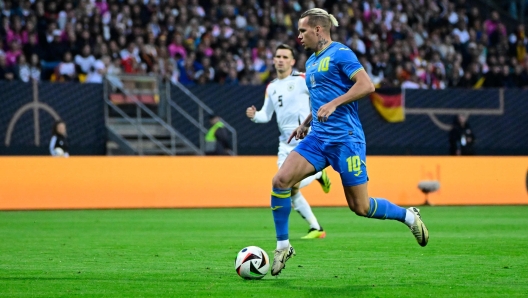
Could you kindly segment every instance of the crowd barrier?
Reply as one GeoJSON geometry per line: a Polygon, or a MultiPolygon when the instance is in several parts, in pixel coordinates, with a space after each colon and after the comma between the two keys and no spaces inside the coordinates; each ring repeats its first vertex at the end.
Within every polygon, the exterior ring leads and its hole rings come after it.
{"type": "MultiPolygon", "coordinates": [[[[254,207],[269,206],[271,181],[276,170],[276,157],[267,156],[263,157],[78,157],[64,158],[42,157],[0,157],[0,210],[51,209],[147,208],[198,208],[221,207],[254,207]]],[[[367,158],[367,168],[370,179],[369,194],[375,197],[383,197],[401,205],[483,205],[528,204],[527,182],[528,157],[391,157],[373,156],[367,158]],[[437,180],[440,184],[439,190],[426,196],[416,187],[422,180],[437,180]]],[[[301,191],[313,206],[346,206],[339,175],[331,169],[329,174],[333,182],[330,194],[324,194],[316,181],[301,191]]]]}

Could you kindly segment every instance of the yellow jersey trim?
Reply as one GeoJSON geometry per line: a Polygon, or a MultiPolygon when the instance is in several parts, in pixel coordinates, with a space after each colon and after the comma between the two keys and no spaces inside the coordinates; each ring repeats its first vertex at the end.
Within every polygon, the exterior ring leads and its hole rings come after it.
{"type": "Polygon", "coordinates": [[[316,54],[314,55],[318,56],[327,49],[329,48],[329,46],[333,44],[333,41],[331,42],[325,47],[319,51],[314,53],[316,54]]]}
{"type": "Polygon", "coordinates": [[[374,197],[373,200],[375,202],[375,206],[374,210],[370,216],[368,217],[371,217],[376,213],[378,205],[377,201],[374,197]]]}
{"type": "Polygon", "coordinates": [[[351,74],[349,78],[350,78],[352,81],[353,77],[360,71],[365,69],[362,67],[356,70],[356,71],[351,74]]]}

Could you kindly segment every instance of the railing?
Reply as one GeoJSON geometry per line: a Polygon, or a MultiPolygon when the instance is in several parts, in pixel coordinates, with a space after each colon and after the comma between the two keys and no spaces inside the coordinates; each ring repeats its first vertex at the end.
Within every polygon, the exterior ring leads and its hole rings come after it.
{"type": "MultiPolygon", "coordinates": [[[[138,145],[135,151],[140,155],[143,155],[143,137],[146,137],[161,150],[168,155],[177,155],[176,144],[176,136],[197,154],[201,155],[204,152],[198,148],[170,125],[165,122],[141,102],[136,95],[131,93],[130,90],[134,93],[138,92],[143,93],[139,90],[135,89],[126,89],[122,83],[121,79],[139,79],[144,82],[148,82],[148,77],[143,77],[124,76],[120,77],[119,76],[117,81],[115,76],[111,79],[105,79],[104,93],[105,103],[105,116],[108,127],[109,111],[108,107],[113,110],[124,120],[135,127],[137,132],[138,145]],[[157,139],[142,126],[142,113],[146,113],[154,121],[169,132],[170,138],[170,148],[166,146],[157,139]],[[127,98],[131,100],[135,106],[135,121],[126,113],[109,99],[109,93],[108,91],[109,85],[121,91],[127,98]]],[[[133,148],[130,143],[123,139],[121,140],[126,142],[129,148],[133,148]]],[[[157,78],[150,78],[153,82],[157,83],[157,78]]]]}
{"type": "MultiPolygon", "coordinates": [[[[201,151],[205,153],[205,135],[208,130],[204,124],[204,117],[206,112],[209,115],[214,115],[214,111],[204,103],[188,89],[180,83],[176,82],[177,83],[170,83],[166,84],[167,92],[166,91],[169,107],[172,108],[190,122],[194,126],[198,129],[199,133],[198,137],[201,151]],[[172,97],[170,91],[171,85],[178,87],[181,91],[185,93],[198,107],[198,120],[195,119],[180,106],[176,102],[172,97]]],[[[231,134],[232,151],[231,155],[237,155],[238,153],[237,147],[238,145],[237,133],[233,126],[232,126],[223,119],[221,120],[224,126],[231,134]]],[[[169,118],[171,113],[169,111],[169,118]]]]}

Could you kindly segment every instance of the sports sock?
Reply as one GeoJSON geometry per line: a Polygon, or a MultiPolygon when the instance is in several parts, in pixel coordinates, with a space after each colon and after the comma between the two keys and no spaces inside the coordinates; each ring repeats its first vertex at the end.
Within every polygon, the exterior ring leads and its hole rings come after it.
{"type": "Polygon", "coordinates": [[[307,177],[300,182],[300,184],[299,188],[302,188],[307,186],[315,180],[317,179],[316,176],[318,174],[307,177]]]}
{"type": "Polygon", "coordinates": [[[310,227],[315,229],[320,230],[320,226],[314,214],[313,213],[309,204],[304,197],[301,192],[297,192],[296,194],[291,197],[294,209],[309,223],[310,227]]]}
{"type": "MultiPolygon", "coordinates": [[[[277,247],[279,248],[279,241],[289,240],[288,231],[289,215],[291,211],[291,188],[285,189],[273,188],[271,194],[271,207],[275,225],[277,241],[277,247]]],[[[283,241],[280,245],[284,245],[283,241]]]]}
{"type": "Polygon", "coordinates": [[[289,240],[279,240],[281,241],[277,241],[277,244],[276,249],[283,249],[288,248],[289,244],[289,240]]]}
{"type": "Polygon", "coordinates": [[[405,222],[406,214],[407,210],[392,203],[385,199],[381,198],[370,198],[370,205],[369,210],[366,217],[380,219],[388,219],[397,220],[401,222],[405,222]]]}
{"type": "Polygon", "coordinates": [[[406,225],[410,226],[414,224],[415,220],[415,214],[412,212],[408,210],[406,210],[405,223],[406,225]]]}

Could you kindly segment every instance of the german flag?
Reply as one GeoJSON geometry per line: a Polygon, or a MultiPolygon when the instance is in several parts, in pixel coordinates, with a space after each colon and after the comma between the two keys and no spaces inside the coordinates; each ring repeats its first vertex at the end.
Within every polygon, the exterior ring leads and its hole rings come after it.
{"type": "Polygon", "coordinates": [[[405,119],[405,114],[404,114],[402,93],[400,88],[389,88],[378,90],[370,95],[371,101],[375,108],[384,119],[388,122],[394,123],[399,122],[403,122],[405,119]]]}

